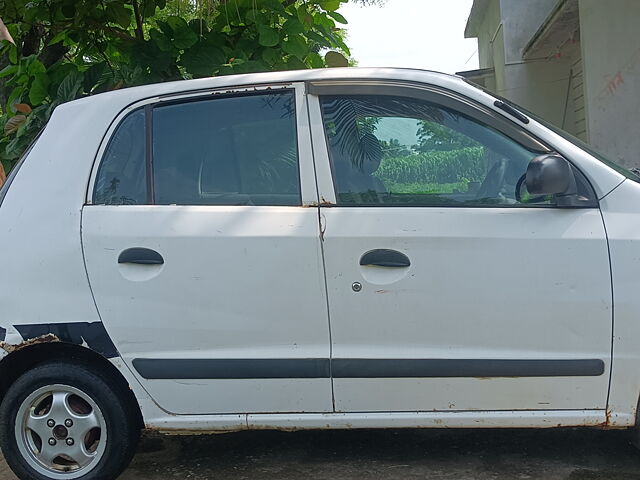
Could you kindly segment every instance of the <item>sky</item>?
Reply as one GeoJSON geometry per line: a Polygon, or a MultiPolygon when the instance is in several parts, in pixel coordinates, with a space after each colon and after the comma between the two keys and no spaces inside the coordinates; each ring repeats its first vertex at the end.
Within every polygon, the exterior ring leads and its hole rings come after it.
{"type": "Polygon", "coordinates": [[[348,43],[353,58],[358,61],[358,66],[367,67],[406,67],[427,69],[450,73],[478,68],[477,47],[477,39],[464,39],[464,30],[471,8],[472,0],[388,0],[383,7],[374,6],[364,7],[351,3],[342,6],[339,11],[347,20],[348,43]]]}

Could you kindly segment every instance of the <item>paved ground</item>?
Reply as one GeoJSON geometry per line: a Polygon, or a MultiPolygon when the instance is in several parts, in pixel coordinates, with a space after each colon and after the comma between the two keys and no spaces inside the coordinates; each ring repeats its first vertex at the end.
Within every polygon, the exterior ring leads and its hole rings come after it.
{"type": "MultiPolygon", "coordinates": [[[[120,480],[175,479],[263,480],[268,479],[340,480],[437,479],[463,480],[467,479],[624,480],[640,480],[640,453],[630,445],[628,433],[584,430],[563,429],[530,431],[520,430],[415,430],[280,432],[245,432],[215,436],[183,437],[145,436],[133,464],[120,480]]],[[[2,460],[0,467],[0,480],[15,480],[2,460]]]]}

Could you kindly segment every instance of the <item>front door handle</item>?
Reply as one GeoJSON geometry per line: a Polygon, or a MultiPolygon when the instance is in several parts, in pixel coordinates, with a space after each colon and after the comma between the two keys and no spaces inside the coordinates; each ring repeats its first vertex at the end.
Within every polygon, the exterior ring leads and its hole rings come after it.
{"type": "Polygon", "coordinates": [[[374,249],[376,250],[371,250],[362,255],[360,259],[360,266],[367,266],[394,267],[396,268],[401,267],[409,267],[411,264],[409,258],[404,254],[396,250],[384,249],[374,249]]]}
{"type": "Polygon", "coordinates": [[[164,261],[163,257],[157,252],[151,249],[139,247],[132,248],[129,248],[121,252],[118,258],[118,263],[122,264],[126,263],[144,265],[162,265],[164,261]]]}

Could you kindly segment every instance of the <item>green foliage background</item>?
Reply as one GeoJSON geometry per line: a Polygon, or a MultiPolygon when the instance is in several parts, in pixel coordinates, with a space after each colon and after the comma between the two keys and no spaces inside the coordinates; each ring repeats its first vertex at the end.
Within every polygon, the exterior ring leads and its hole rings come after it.
{"type": "Polygon", "coordinates": [[[467,191],[469,182],[480,182],[486,175],[485,149],[481,147],[465,147],[453,150],[445,151],[414,152],[403,155],[393,155],[385,156],[375,174],[385,185],[390,192],[397,193],[450,193],[455,190],[462,191],[467,191]],[[415,179],[420,179],[421,183],[417,184],[415,179]]]}
{"type": "MultiPolygon", "coordinates": [[[[83,96],[123,87],[156,82],[249,72],[326,67],[328,59],[335,58],[341,64],[350,55],[341,25],[348,23],[337,10],[345,0],[5,0],[0,0],[0,14],[15,42],[0,41],[0,161],[8,172],[59,104],[83,96]],[[333,57],[321,55],[326,50],[333,52],[333,57]]],[[[370,0],[359,0],[365,4],[377,3],[370,0]]]]}

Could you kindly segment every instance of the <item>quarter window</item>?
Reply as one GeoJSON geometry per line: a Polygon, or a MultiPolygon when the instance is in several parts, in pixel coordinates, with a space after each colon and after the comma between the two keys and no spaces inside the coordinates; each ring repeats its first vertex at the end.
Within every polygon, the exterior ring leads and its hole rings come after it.
{"type": "Polygon", "coordinates": [[[134,205],[147,203],[146,167],[145,162],[145,117],[144,110],[140,109],[128,115],[117,128],[111,139],[105,152],[96,179],[93,200],[93,204],[114,205],[134,205]]]}
{"type": "Polygon", "coordinates": [[[426,101],[402,97],[361,95],[322,97],[321,102],[333,171],[338,204],[349,205],[397,204],[430,206],[447,205],[491,206],[530,203],[551,204],[552,198],[532,198],[527,192],[523,180],[528,164],[540,152],[533,152],[494,129],[453,110],[426,101]]]}

